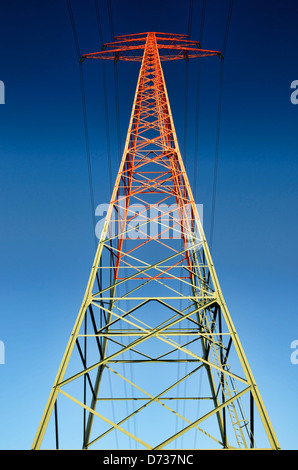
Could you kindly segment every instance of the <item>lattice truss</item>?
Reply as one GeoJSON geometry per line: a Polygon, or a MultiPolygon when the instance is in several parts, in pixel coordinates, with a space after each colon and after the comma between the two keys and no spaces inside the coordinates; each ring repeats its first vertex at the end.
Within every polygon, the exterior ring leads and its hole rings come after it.
{"type": "Polygon", "coordinates": [[[261,447],[278,448],[278,443],[222,295],[202,226],[200,209],[195,203],[179,149],[160,60],[219,55],[219,51],[207,51],[181,35],[163,35],[159,33],[147,33],[142,35],[127,36],[103,47],[101,52],[82,57],[142,61],[124,152],[111,199],[104,222],[97,226],[99,242],[85,296],[39,427],[33,447],[39,449],[47,427],[55,426],[56,443],[71,448],[78,446],[85,449],[110,448],[166,449],[173,448],[249,448],[258,446],[256,431],[260,433],[261,447]]]}

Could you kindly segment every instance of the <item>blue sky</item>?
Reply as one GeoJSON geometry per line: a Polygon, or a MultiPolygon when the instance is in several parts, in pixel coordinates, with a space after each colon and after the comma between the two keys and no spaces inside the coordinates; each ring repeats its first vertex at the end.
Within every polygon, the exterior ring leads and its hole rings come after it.
{"type": "MultiPolygon", "coordinates": [[[[1,55],[0,79],[5,83],[5,104],[0,106],[1,132],[0,150],[1,258],[1,291],[0,340],[5,344],[5,364],[0,364],[0,449],[26,449],[30,447],[83,296],[94,254],[94,243],[77,56],[65,1],[2,1],[0,24],[1,55]]],[[[298,366],[291,362],[291,342],[298,339],[297,307],[294,298],[297,288],[297,140],[298,106],[291,103],[291,82],[298,79],[297,55],[298,37],[298,6],[294,0],[276,1],[238,0],[234,4],[225,59],[214,236],[212,252],[220,283],[231,314],[282,448],[298,449],[296,425],[298,419],[297,402],[298,366]]],[[[197,202],[204,205],[204,228],[209,238],[215,149],[220,61],[216,57],[203,59],[201,70],[198,170],[196,177],[197,202]]],[[[118,35],[152,30],[186,34],[188,23],[188,1],[126,1],[112,0],[114,32],[118,35]]],[[[101,64],[87,60],[84,67],[95,204],[109,202],[110,197],[101,64]]],[[[222,46],[228,9],[228,1],[208,0],[203,40],[199,37],[202,1],[194,0],[191,39],[200,40],[204,48],[220,50],[222,46]]],[[[164,71],[181,151],[184,143],[185,63],[178,61],[164,64],[164,71]]],[[[95,52],[100,48],[93,1],[73,0],[72,6],[82,53],[95,52]]],[[[118,65],[121,133],[123,143],[128,124],[140,64],[120,64],[118,65]]],[[[192,185],[194,180],[194,121],[197,98],[197,61],[190,66],[186,168],[192,185]]],[[[113,63],[107,63],[110,130],[112,136],[113,180],[118,168],[113,63]]],[[[111,41],[106,2],[99,1],[104,41],[111,41]]]]}

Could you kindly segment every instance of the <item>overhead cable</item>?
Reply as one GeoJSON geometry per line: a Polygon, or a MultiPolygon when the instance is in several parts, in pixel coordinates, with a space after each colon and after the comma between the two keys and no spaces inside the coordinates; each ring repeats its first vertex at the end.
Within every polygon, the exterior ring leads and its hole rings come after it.
{"type": "Polygon", "coordinates": [[[95,210],[94,195],[91,163],[90,150],[87,118],[86,103],[85,92],[84,77],[83,73],[82,64],[80,61],[81,56],[78,38],[70,0],[67,0],[68,11],[73,33],[78,61],[79,66],[79,70],[81,90],[83,117],[84,125],[85,139],[86,153],[88,170],[90,197],[92,217],[92,221],[94,229],[95,246],[97,246],[97,240],[95,232],[95,210]]]}
{"type": "MultiPolygon", "coordinates": [[[[216,146],[215,153],[214,175],[212,200],[211,217],[210,235],[209,244],[210,252],[212,251],[214,228],[215,211],[216,197],[217,184],[218,162],[219,144],[220,136],[221,118],[222,96],[223,87],[224,65],[224,60],[221,60],[220,72],[219,87],[218,107],[217,118],[216,146]]],[[[233,0],[230,0],[230,2],[226,24],[226,28],[225,33],[222,50],[222,55],[225,56],[226,49],[228,38],[233,6],[233,0]]]]}
{"type": "MultiPolygon", "coordinates": [[[[197,182],[198,174],[197,176],[198,166],[198,146],[199,122],[200,100],[200,96],[201,74],[201,60],[198,60],[197,83],[197,96],[196,105],[195,128],[195,140],[194,163],[194,182],[193,191],[195,200],[196,200],[197,186],[197,182]]],[[[202,44],[203,38],[205,20],[206,6],[206,0],[203,0],[202,10],[201,15],[201,21],[200,25],[199,38],[200,44],[202,44]]]]}
{"type": "MultiPolygon", "coordinates": [[[[106,133],[107,146],[108,164],[109,175],[110,193],[112,194],[112,173],[111,150],[110,136],[109,125],[109,112],[107,96],[107,89],[106,68],[106,64],[103,59],[101,62],[102,67],[103,83],[103,87],[104,107],[105,111],[106,133]]],[[[103,45],[104,43],[101,25],[100,14],[99,9],[98,0],[94,0],[96,15],[100,44],[103,45]]]]}

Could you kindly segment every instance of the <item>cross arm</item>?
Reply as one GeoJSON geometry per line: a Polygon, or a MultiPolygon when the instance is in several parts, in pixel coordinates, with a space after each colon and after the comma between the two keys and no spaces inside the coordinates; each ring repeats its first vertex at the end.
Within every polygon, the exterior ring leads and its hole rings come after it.
{"type": "MultiPolygon", "coordinates": [[[[220,51],[203,49],[198,41],[193,41],[189,40],[187,35],[154,33],[155,35],[161,61],[170,60],[185,59],[187,60],[192,58],[213,56],[217,55],[222,59],[223,57],[220,51]]],[[[141,33],[133,35],[121,36],[116,37],[114,42],[108,43],[103,45],[101,51],[86,54],[82,55],[80,61],[84,61],[86,59],[100,59],[113,60],[136,61],[141,61],[143,56],[148,33],[141,33]]]]}

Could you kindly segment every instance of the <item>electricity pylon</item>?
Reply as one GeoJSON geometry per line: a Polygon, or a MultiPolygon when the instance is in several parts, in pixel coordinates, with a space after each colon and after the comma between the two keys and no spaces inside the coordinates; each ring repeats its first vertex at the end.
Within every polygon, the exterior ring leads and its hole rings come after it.
{"type": "Polygon", "coordinates": [[[195,203],[179,148],[162,68],[161,61],[221,55],[219,51],[203,50],[200,45],[183,35],[148,32],[114,38],[115,42],[104,45],[100,52],[86,54],[82,58],[140,61],[141,66],[123,155],[107,212],[99,234],[99,242],[84,298],[39,426],[32,448],[39,449],[41,444],[59,448],[105,449],[112,448],[131,449],[210,448],[239,449],[258,448],[258,434],[261,448],[279,449],[278,442],[225,302],[204,233],[199,209],[195,203]],[[53,440],[45,441],[49,428],[53,428],[53,440]]]}

